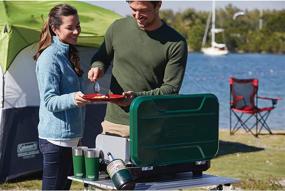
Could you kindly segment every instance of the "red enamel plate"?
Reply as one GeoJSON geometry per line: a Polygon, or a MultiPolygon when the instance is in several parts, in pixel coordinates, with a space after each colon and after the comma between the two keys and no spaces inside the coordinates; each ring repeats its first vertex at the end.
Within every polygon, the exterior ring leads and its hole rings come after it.
{"type": "Polygon", "coordinates": [[[120,100],[126,98],[122,95],[116,94],[103,94],[96,93],[92,94],[87,94],[82,97],[87,100],[96,102],[97,101],[109,101],[120,100]]]}

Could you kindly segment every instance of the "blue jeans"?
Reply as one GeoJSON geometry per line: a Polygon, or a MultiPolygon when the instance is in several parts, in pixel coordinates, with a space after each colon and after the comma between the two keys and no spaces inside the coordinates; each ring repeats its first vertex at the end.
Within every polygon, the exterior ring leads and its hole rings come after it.
{"type": "Polygon", "coordinates": [[[43,155],[43,169],[42,186],[42,190],[69,190],[71,185],[71,180],[67,180],[67,176],[71,176],[73,174],[72,155],[72,148],[58,146],[51,143],[44,139],[39,139],[39,146],[40,150],[43,155]]]}

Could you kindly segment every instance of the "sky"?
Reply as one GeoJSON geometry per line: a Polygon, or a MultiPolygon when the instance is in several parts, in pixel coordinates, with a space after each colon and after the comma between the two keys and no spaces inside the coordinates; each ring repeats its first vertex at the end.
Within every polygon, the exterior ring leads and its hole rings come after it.
{"type": "MultiPolygon", "coordinates": [[[[228,1],[217,0],[216,3],[216,8],[222,8],[231,3],[232,5],[241,9],[241,10],[264,9],[274,9],[278,10],[283,9],[285,10],[285,0],[273,1],[267,0],[269,1],[250,1],[246,0],[234,1],[226,0],[228,1]]],[[[202,10],[206,11],[211,9],[211,1],[201,0],[200,1],[196,0],[186,0],[182,1],[176,0],[163,0],[162,7],[161,9],[171,9],[175,12],[180,11],[182,11],[188,8],[193,8],[197,10],[202,10]]],[[[103,7],[109,9],[118,13],[122,15],[123,16],[130,14],[130,11],[128,5],[125,1],[121,0],[109,1],[98,0],[96,1],[88,1],[89,3],[103,7]]]]}

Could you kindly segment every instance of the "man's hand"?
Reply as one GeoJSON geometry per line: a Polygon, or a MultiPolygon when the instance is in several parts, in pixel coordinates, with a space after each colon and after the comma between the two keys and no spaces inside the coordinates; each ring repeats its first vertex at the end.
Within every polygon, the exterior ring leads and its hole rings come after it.
{"type": "Polygon", "coordinates": [[[92,82],[94,82],[103,76],[103,71],[98,67],[93,67],[95,68],[91,68],[88,72],[88,79],[92,82]]]}
{"type": "Polygon", "coordinates": [[[132,91],[126,91],[128,92],[123,92],[122,95],[123,95],[127,98],[132,100],[133,99],[135,98],[135,93],[132,91]]]}
{"type": "Polygon", "coordinates": [[[128,92],[124,92],[121,94],[125,96],[125,99],[123,100],[117,100],[111,102],[114,103],[120,106],[125,107],[129,106],[134,98],[135,98],[135,93],[132,91],[126,91],[128,92]]]}
{"type": "Polygon", "coordinates": [[[84,106],[88,103],[91,101],[89,101],[84,99],[83,96],[84,94],[83,93],[79,91],[80,92],[76,92],[74,95],[74,99],[77,106],[80,107],[84,106]]]}

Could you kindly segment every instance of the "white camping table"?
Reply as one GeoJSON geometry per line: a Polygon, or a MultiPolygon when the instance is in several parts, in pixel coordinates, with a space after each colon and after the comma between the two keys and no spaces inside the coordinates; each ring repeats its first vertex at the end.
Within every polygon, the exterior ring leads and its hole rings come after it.
{"type": "MultiPolygon", "coordinates": [[[[201,177],[193,178],[191,172],[184,173],[179,173],[174,176],[165,178],[159,178],[155,180],[151,180],[149,181],[136,183],[135,190],[166,190],[181,189],[199,187],[215,186],[220,189],[222,189],[224,185],[231,185],[240,181],[237,179],[229,178],[225,177],[203,174],[201,177]]],[[[96,189],[108,190],[112,189],[116,189],[111,180],[105,175],[100,175],[99,180],[95,181],[86,180],[86,179],[77,178],[73,176],[69,176],[68,178],[74,181],[80,182],[84,183],[84,187],[88,189],[93,187],[96,189]]]]}

